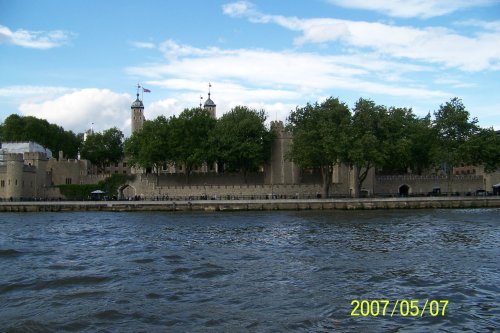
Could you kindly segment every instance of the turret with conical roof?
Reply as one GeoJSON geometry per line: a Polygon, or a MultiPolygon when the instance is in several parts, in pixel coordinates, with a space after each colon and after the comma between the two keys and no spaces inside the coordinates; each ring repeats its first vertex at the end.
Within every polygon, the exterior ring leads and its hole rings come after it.
{"type": "MultiPolygon", "coordinates": [[[[139,98],[139,92],[137,92],[137,96],[136,100],[132,103],[131,108],[131,126],[132,134],[139,130],[143,127],[144,119],[145,121],[144,114],[144,107],[143,103],[139,98]]],[[[139,90],[140,86],[138,86],[139,90]]]]}
{"type": "Polygon", "coordinates": [[[211,89],[211,84],[209,83],[208,99],[205,101],[204,105],[204,109],[207,110],[214,119],[216,118],[216,105],[211,98],[211,94],[210,87],[211,89]]]}

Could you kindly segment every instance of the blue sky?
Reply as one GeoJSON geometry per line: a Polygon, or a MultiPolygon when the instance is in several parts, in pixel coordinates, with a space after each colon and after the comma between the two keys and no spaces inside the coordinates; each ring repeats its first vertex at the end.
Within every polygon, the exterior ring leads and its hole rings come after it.
{"type": "Polygon", "coordinates": [[[0,122],[11,113],[38,116],[79,133],[93,125],[97,131],[115,126],[130,134],[130,105],[135,98],[137,82],[153,92],[144,95],[146,118],[151,119],[159,115],[169,116],[200,104],[200,97],[207,98],[208,82],[212,83],[212,95],[219,116],[238,104],[266,110],[270,120],[285,120],[290,110],[309,102],[321,101],[330,96],[337,97],[352,107],[359,97],[370,98],[379,104],[412,108],[419,117],[436,110],[453,97],[460,97],[472,116],[478,118],[481,126],[500,129],[500,0],[306,0],[205,1],[51,0],[0,0],[0,122]]]}

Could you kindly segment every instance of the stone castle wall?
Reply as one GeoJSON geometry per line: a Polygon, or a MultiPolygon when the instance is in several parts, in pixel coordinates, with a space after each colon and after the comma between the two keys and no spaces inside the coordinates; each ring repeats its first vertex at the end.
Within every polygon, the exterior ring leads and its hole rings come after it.
{"type": "Polygon", "coordinates": [[[404,185],[409,186],[409,195],[425,195],[431,192],[436,188],[440,189],[441,193],[445,193],[449,192],[454,193],[458,193],[462,195],[469,193],[475,193],[476,190],[484,190],[484,183],[483,176],[461,175],[453,176],[449,182],[447,176],[435,176],[431,175],[427,176],[409,175],[393,175],[389,176],[376,176],[374,190],[376,194],[383,195],[399,195],[400,187],[404,185]]]}
{"type": "Polygon", "coordinates": [[[186,199],[190,197],[198,199],[203,198],[231,199],[240,198],[264,198],[268,197],[285,198],[316,198],[321,191],[321,185],[319,184],[250,184],[246,185],[243,183],[228,185],[221,184],[215,185],[202,183],[187,185],[158,185],[154,178],[138,176],[135,180],[122,187],[123,200],[136,196],[145,199],[164,199],[169,198],[186,199]]]}

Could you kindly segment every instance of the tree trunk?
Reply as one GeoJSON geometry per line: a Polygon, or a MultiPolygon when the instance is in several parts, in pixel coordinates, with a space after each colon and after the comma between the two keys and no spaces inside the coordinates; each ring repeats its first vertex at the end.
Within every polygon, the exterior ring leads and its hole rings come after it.
{"type": "Polygon", "coordinates": [[[449,167],[447,171],[447,195],[448,197],[452,195],[451,191],[452,187],[452,175],[453,177],[452,167],[449,167]]]}
{"type": "Polygon", "coordinates": [[[356,191],[357,189],[356,197],[361,197],[361,191],[363,183],[366,179],[369,171],[371,168],[371,166],[369,162],[364,168],[366,169],[362,172],[361,173],[361,169],[364,167],[356,167],[357,168],[356,183],[356,191]]]}
{"type": "Polygon", "coordinates": [[[248,185],[247,175],[248,173],[246,168],[244,168],[243,171],[245,185],[248,185]]]}
{"type": "Polygon", "coordinates": [[[185,165],[184,163],[185,167],[186,185],[189,185],[190,181],[190,178],[189,178],[191,171],[191,167],[188,166],[186,162],[185,165]]]}
{"type": "Polygon", "coordinates": [[[322,192],[323,198],[328,198],[331,184],[333,168],[333,165],[327,165],[321,167],[322,177],[323,185],[322,183],[323,194],[322,192]]]}

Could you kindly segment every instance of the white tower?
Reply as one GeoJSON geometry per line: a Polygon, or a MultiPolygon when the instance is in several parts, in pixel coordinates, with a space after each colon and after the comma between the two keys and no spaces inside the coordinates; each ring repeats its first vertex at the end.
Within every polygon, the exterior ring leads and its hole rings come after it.
{"type": "MultiPolygon", "coordinates": [[[[142,129],[145,118],[144,117],[144,107],[143,103],[139,98],[139,90],[137,92],[137,96],[136,100],[132,103],[131,108],[131,124],[132,134],[141,129],[142,129]]],[[[140,87],[138,84],[138,90],[140,87]]]]}
{"type": "Polygon", "coordinates": [[[211,84],[209,83],[208,99],[205,101],[204,105],[204,109],[208,111],[209,111],[210,114],[212,118],[216,119],[216,105],[211,99],[211,91],[210,93],[211,84]]]}

